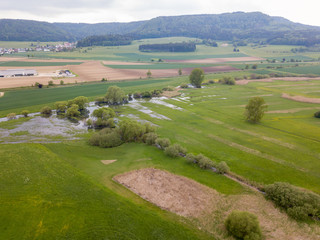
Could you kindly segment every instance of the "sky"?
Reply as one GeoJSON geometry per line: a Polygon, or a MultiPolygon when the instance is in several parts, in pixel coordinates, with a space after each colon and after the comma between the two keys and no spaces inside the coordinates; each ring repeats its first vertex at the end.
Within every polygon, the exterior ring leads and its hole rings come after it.
{"type": "Polygon", "coordinates": [[[37,20],[51,22],[97,23],[102,22],[126,22],[143,20],[147,20],[159,16],[170,16],[196,14],[215,14],[240,11],[247,12],[259,11],[272,16],[280,16],[288,19],[292,21],[315,26],[320,26],[320,17],[319,13],[320,5],[320,0],[221,0],[124,0],[26,0],[0,0],[0,18],[37,20]]]}

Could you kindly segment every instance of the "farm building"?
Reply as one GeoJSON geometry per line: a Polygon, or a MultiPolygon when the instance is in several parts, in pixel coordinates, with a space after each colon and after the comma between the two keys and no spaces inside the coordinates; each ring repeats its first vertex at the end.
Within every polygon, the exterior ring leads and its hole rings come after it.
{"type": "Polygon", "coordinates": [[[1,71],[0,69],[0,77],[12,77],[29,76],[33,76],[37,75],[37,72],[35,70],[25,69],[12,69],[8,70],[3,70],[1,71]]]}

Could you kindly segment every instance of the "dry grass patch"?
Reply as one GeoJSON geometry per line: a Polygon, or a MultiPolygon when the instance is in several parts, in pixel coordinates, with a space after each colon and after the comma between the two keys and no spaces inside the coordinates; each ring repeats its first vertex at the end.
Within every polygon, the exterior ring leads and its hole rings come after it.
{"type": "Polygon", "coordinates": [[[265,239],[284,240],[320,240],[320,226],[315,224],[310,225],[303,223],[298,223],[291,219],[283,212],[274,206],[272,202],[267,201],[262,194],[257,193],[238,195],[223,195],[210,188],[185,177],[175,175],[166,171],[150,168],[128,172],[114,177],[113,179],[126,187],[146,200],[164,209],[186,217],[190,218],[198,228],[210,232],[218,239],[234,239],[228,236],[224,226],[224,222],[228,215],[234,210],[247,211],[257,215],[265,239]]]}
{"type": "Polygon", "coordinates": [[[283,98],[299,102],[310,103],[320,103],[320,98],[312,98],[301,96],[292,96],[288,94],[284,93],[282,94],[282,98],[283,98]]]}
{"type": "Polygon", "coordinates": [[[118,160],[101,160],[102,163],[106,165],[116,162],[118,160]]]}
{"type": "Polygon", "coordinates": [[[176,88],[172,91],[162,91],[164,92],[160,95],[167,97],[168,98],[176,97],[181,95],[181,92],[178,92],[182,89],[180,88],[176,88]]]}

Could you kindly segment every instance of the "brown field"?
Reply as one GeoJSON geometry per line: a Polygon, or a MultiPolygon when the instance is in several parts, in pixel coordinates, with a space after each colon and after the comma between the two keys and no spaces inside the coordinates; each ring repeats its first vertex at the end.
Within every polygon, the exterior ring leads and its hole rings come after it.
{"type": "Polygon", "coordinates": [[[238,62],[255,61],[259,61],[264,60],[263,58],[255,57],[237,57],[233,58],[215,58],[199,59],[181,60],[163,60],[166,62],[170,62],[185,63],[189,63],[206,64],[224,63],[226,62],[238,62]]]}
{"type": "MultiPolygon", "coordinates": [[[[36,82],[47,85],[49,80],[58,85],[62,79],[66,83],[100,81],[103,77],[110,81],[115,80],[130,80],[147,78],[147,69],[115,69],[105,66],[99,61],[84,61],[82,64],[78,65],[53,66],[31,67],[0,67],[0,70],[13,69],[34,69],[38,72],[38,76],[25,77],[3,78],[0,79],[0,89],[30,86],[36,82]],[[60,70],[63,69],[68,69],[78,76],[72,77],[58,78],[52,77],[56,71],[60,70]]],[[[173,77],[178,75],[178,69],[156,69],[151,71],[153,79],[154,78],[173,77]]],[[[238,71],[238,69],[228,66],[216,66],[212,67],[207,67],[203,68],[206,73],[223,72],[238,71]]],[[[43,62],[53,61],[58,62],[71,61],[62,59],[44,60],[39,60],[23,58],[0,58],[3,60],[10,59],[10,61],[31,61],[45,61],[43,62]]],[[[189,75],[193,68],[184,68],[182,71],[183,75],[189,75]]],[[[129,64],[137,64],[135,63],[126,63],[129,64]]],[[[112,63],[118,63],[117,61],[112,63]]]]}
{"type": "Polygon", "coordinates": [[[298,81],[315,80],[320,80],[319,76],[318,78],[299,77],[282,77],[280,78],[267,78],[263,79],[245,80],[237,80],[236,83],[238,85],[245,85],[251,82],[272,82],[276,80],[289,81],[298,81]]]}
{"type": "Polygon", "coordinates": [[[292,96],[288,94],[284,93],[282,94],[282,98],[283,98],[296,101],[298,102],[311,103],[320,103],[320,98],[312,98],[301,96],[292,96]]]}
{"type": "Polygon", "coordinates": [[[157,169],[150,168],[133,171],[116,176],[114,180],[120,183],[146,200],[160,207],[161,208],[192,219],[199,228],[212,233],[219,238],[228,239],[233,239],[227,236],[223,223],[228,215],[234,210],[247,211],[253,213],[258,217],[263,234],[267,240],[271,239],[280,240],[320,240],[320,228],[316,225],[302,223],[298,223],[288,217],[285,213],[274,207],[273,203],[266,200],[262,194],[254,192],[249,194],[235,195],[224,195],[219,193],[215,190],[198,183],[190,179],[157,169]]]}
{"type": "Polygon", "coordinates": [[[106,65],[153,65],[150,63],[134,62],[130,62],[114,61],[103,61],[102,63],[106,65]]]}

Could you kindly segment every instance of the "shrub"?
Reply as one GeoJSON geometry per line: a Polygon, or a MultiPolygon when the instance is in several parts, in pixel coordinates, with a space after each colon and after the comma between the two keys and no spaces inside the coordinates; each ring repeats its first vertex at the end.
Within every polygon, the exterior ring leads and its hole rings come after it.
{"type": "Polygon", "coordinates": [[[215,165],[213,161],[207,157],[202,154],[200,154],[196,156],[196,161],[200,168],[205,169],[209,169],[213,167],[215,167],[215,165]]]}
{"type": "Polygon", "coordinates": [[[185,155],[187,151],[185,148],[184,148],[179,144],[174,144],[165,148],[165,154],[171,157],[174,157],[185,156],[185,155]]]}
{"type": "Polygon", "coordinates": [[[314,117],[319,118],[320,118],[320,111],[319,111],[315,113],[314,112],[314,117]]]}
{"type": "Polygon", "coordinates": [[[316,194],[310,192],[306,192],[295,187],[287,183],[278,182],[273,184],[266,186],[265,190],[266,194],[266,198],[271,200],[278,206],[286,210],[289,216],[297,220],[305,221],[309,219],[315,219],[320,218],[320,196],[316,194]]]}
{"type": "Polygon", "coordinates": [[[216,167],[218,173],[220,174],[224,174],[229,172],[230,170],[230,169],[226,162],[222,161],[223,162],[218,163],[216,167]]]}
{"type": "Polygon", "coordinates": [[[164,149],[168,147],[168,145],[169,147],[171,143],[169,139],[167,138],[158,138],[155,142],[156,146],[157,145],[162,149],[164,149]]]}
{"type": "Polygon", "coordinates": [[[145,126],[138,122],[133,120],[124,120],[120,122],[119,127],[119,131],[123,141],[126,142],[137,142],[141,140],[143,136],[143,135],[146,131],[146,130],[145,126]]]}
{"type": "Polygon", "coordinates": [[[7,113],[7,118],[8,120],[12,120],[16,118],[16,114],[14,113],[9,113],[8,115],[7,113]]]}
{"type": "Polygon", "coordinates": [[[165,87],[161,90],[164,91],[174,91],[174,87],[168,86],[169,87],[165,87]]]}
{"type": "Polygon", "coordinates": [[[183,83],[179,86],[182,88],[188,88],[188,84],[184,83],[183,83]]]}
{"type": "Polygon", "coordinates": [[[142,92],[141,95],[142,98],[152,98],[152,92],[148,91],[144,91],[146,92],[142,92]]]}
{"type": "Polygon", "coordinates": [[[23,110],[21,113],[24,117],[28,117],[28,114],[31,113],[27,110],[23,110]]]}
{"type": "Polygon", "coordinates": [[[54,84],[52,80],[50,81],[48,81],[48,86],[53,86],[54,84]]]}
{"type": "Polygon", "coordinates": [[[52,109],[50,108],[52,107],[46,106],[42,108],[40,112],[41,114],[46,115],[51,115],[52,113],[52,109]]]}
{"type": "Polygon", "coordinates": [[[147,121],[144,125],[145,129],[145,133],[155,132],[156,131],[156,127],[153,125],[152,125],[148,122],[147,121]]]}
{"type": "Polygon", "coordinates": [[[227,217],[227,218],[225,222],[225,226],[228,232],[233,236],[238,239],[251,240],[258,240],[262,239],[262,235],[258,220],[256,216],[248,212],[234,211],[227,217]]]}
{"type": "Polygon", "coordinates": [[[230,85],[235,85],[235,80],[231,77],[224,77],[218,81],[221,82],[219,83],[230,85]]]}
{"type": "Polygon", "coordinates": [[[109,148],[116,147],[122,144],[121,136],[117,130],[105,128],[99,132],[94,134],[89,138],[88,142],[90,145],[103,147],[104,148],[109,148]]]}
{"type": "Polygon", "coordinates": [[[188,153],[185,158],[187,159],[185,160],[189,163],[197,163],[197,160],[195,155],[191,153],[188,153]]]}
{"type": "Polygon", "coordinates": [[[104,120],[106,120],[110,118],[114,118],[116,115],[113,109],[108,107],[102,107],[104,108],[100,108],[93,111],[92,116],[97,117],[95,118],[100,118],[104,120]]]}
{"type": "Polygon", "coordinates": [[[151,145],[155,144],[155,142],[157,139],[157,134],[153,132],[149,132],[149,133],[144,134],[143,139],[146,144],[151,145]]]}
{"type": "Polygon", "coordinates": [[[64,81],[62,79],[60,82],[60,85],[64,85],[64,81]]]}

